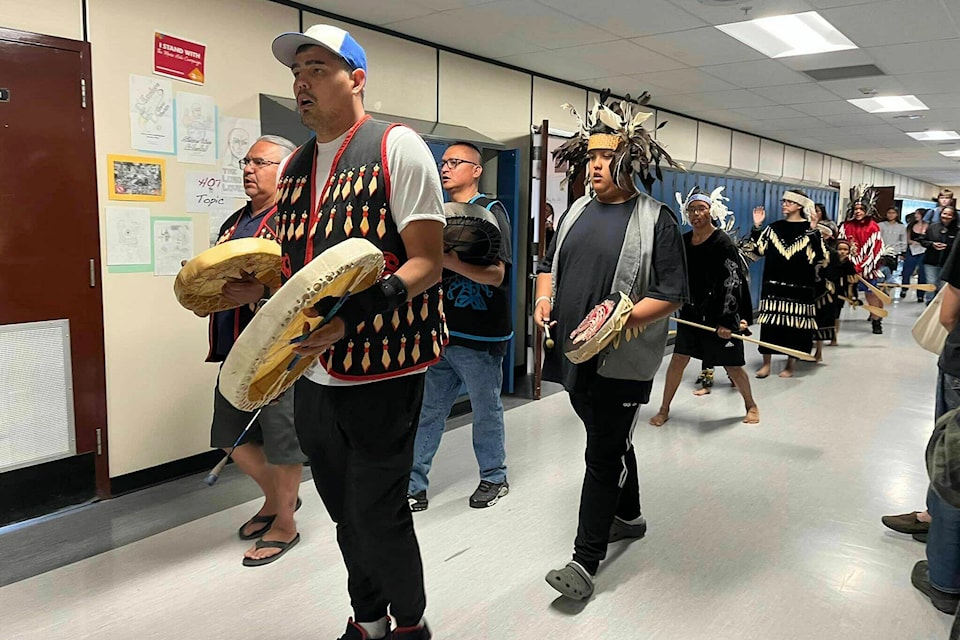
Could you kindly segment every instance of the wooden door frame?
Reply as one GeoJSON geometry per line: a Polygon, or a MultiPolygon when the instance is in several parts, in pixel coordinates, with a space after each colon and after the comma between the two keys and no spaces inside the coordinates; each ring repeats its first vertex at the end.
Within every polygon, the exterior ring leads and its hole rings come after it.
{"type": "MultiPolygon", "coordinates": [[[[89,158],[88,164],[92,178],[89,182],[89,192],[81,194],[80,202],[92,202],[97,218],[97,241],[94,270],[96,286],[100,293],[100,335],[89,338],[97,341],[103,392],[97,400],[95,413],[93,433],[76,433],[76,443],[77,455],[93,452],[95,460],[96,495],[101,498],[111,497],[107,420],[102,279],[103,281],[102,257],[100,249],[99,204],[97,173],[97,158],[94,127],[94,113],[90,43],[86,42],[16,30],[0,27],[0,40],[26,45],[39,46],[78,53],[80,57],[81,80],[85,82],[86,111],[88,115],[84,124],[82,136],[88,142],[89,158]],[[101,437],[95,436],[98,428],[101,437]]],[[[78,99],[80,99],[80,90],[78,86],[78,99]]]]}

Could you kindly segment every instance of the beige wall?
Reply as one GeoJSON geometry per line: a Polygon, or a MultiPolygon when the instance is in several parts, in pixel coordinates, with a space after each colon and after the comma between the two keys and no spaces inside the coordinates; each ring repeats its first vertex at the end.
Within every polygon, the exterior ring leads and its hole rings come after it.
{"type": "MultiPolygon", "coordinates": [[[[117,476],[207,451],[212,391],[218,366],[201,362],[206,354],[206,323],[178,306],[172,292],[173,277],[155,277],[151,274],[120,274],[107,271],[103,276],[111,476],[117,476]]],[[[264,0],[169,0],[161,6],[136,0],[94,0],[89,3],[88,29],[93,51],[93,83],[101,215],[105,207],[115,203],[106,199],[105,162],[107,154],[132,154],[127,113],[129,74],[151,75],[153,30],[162,30],[207,44],[207,84],[201,88],[174,81],[175,89],[214,96],[222,115],[258,118],[258,93],[291,96],[291,76],[270,55],[270,42],[280,32],[298,30],[298,11],[264,0]]],[[[370,72],[365,105],[371,111],[467,126],[521,151],[521,185],[529,184],[530,125],[548,117],[554,127],[573,131],[575,122],[559,105],[568,101],[582,112],[597,94],[467,58],[358,27],[342,24],[358,38],[368,53],[370,72]]],[[[74,39],[82,38],[81,0],[0,0],[0,25],[74,39]]],[[[183,213],[185,171],[205,169],[203,165],[182,164],[167,155],[167,192],[165,202],[133,204],[148,207],[155,216],[190,216],[195,222],[195,251],[207,248],[208,216],[183,213]]],[[[660,139],[687,160],[697,159],[697,121],[661,112],[649,124],[671,119],[660,139]]],[[[740,133],[731,139],[739,170],[783,170],[784,146],[747,139],[746,160],[739,160],[740,133]],[[772,147],[775,158],[766,158],[772,147]]],[[[903,178],[902,195],[930,197],[938,187],[903,178]]],[[[845,166],[844,187],[848,187],[852,173],[864,174],[863,166],[828,157],[830,168],[845,166]]],[[[523,188],[518,219],[526,221],[530,194],[523,188]]],[[[331,21],[305,12],[304,25],[331,21]]],[[[520,225],[520,248],[526,245],[526,225],[520,225]]],[[[725,129],[707,126],[705,130],[723,138],[725,129]]],[[[722,152],[709,159],[722,161],[722,152]]],[[[516,317],[518,329],[525,318],[516,317]]]]}
{"type": "Polygon", "coordinates": [[[16,0],[0,0],[0,27],[33,32],[46,35],[78,40],[83,38],[82,0],[32,0],[28,1],[16,0]]]}
{"type": "MultiPolygon", "coordinates": [[[[111,476],[117,476],[208,450],[212,395],[218,365],[203,363],[207,350],[206,322],[180,307],[173,294],[173,277],[156,277],[151,273],[118,274],[107,271],[103,277],[109,439],[111,476]]],[[[221,114],[258,119],[258,92],[287,96],[292,94],[292,76],[270,54],[270,42],[280,32],[298,30],[298,11],[261,0],[168,0],[154,18],[143,20],[145,5],[127,0],[97,0],[90,5],[95,120],[101,214],[106,206],[120,204],[107,199],[105,172],[106,154],[148,155],[131,149],[128,110],[128,74],[151,75],[153,30],[163,30],[207,45],[206,84],[200,87],[174,81],[175,90],[214,96],[221,114]]],[[[175,156],[166,156],[167,186],[165,202],[127,204],[148,207],[154,216],[184,216],[194,218],[195,251],[200,252],[208,246],[208,214],[184,214],[184,172],[211,167],[177,162],[175,156]]]]}

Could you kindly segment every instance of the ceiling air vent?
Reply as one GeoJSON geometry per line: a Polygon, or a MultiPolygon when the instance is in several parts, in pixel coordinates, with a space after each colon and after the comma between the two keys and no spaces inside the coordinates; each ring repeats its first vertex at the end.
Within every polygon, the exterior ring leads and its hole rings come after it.
{"type": "Polygon", "coordinates": [[[820,69],[807,70],[802,72],[819,82],[833,80],[840,80],[869,77],[882,76],[887,75],[876,66],[872,65],[861,65],[820,69]]]}
{"type": "Polygon", "coordinates": [[[747,4],[754,0],[698,0],[701,4],[709,6],[730,7],[747,4]]]}

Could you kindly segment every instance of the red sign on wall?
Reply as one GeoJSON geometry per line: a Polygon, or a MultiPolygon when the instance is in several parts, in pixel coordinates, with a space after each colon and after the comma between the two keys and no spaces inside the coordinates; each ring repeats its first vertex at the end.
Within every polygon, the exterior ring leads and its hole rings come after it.
{"type": "Polygon", "coordinates": [[[159,32],[155,32],[154,63],[154,73],[199,85],[203,85],[205,80],[204,68],[205,60],[205,45],[185,40],[159,32]]]}

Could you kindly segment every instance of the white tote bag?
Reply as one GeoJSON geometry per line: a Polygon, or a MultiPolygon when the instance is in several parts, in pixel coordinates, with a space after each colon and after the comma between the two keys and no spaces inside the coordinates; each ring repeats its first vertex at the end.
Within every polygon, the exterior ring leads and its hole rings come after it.
{"type": "Polygon", "coordinates": [[[939,319],[943,296],[946,287],[944,285],[916,321],[912,329],[912,334],[917,343],[926,350],[936,355],[941,354],[948,332],[940,323],[939,319]]]}

